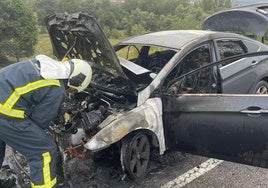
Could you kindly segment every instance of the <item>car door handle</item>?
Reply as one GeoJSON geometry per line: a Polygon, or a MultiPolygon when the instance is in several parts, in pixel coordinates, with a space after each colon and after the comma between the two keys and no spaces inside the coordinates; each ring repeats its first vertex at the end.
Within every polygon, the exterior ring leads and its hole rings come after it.
{"type": "Polygon", "coordinates": [[[255,114],[268,113],[268,110],[267,109],[263,109],[259,107],[253,106],[252,107],[248,107],[247,109],[239,111],[242,113],[253,114],[255,114]]]}
{"type": "Polygon", "coordinates": [[[251,66],[256,66],[259,62],[260,61],[253,60],[251,66]]]}

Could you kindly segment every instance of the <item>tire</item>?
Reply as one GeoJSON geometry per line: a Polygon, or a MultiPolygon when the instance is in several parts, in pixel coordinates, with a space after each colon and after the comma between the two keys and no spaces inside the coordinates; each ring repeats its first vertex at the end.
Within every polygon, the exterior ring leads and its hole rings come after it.
{"type": "Polygon", "coordinates": [[[253,94],[268,94],[268,83],[265,81],[260,81],[260,83],[259,81],[255,87],[255,90],[254,88],[253,94]]]}
{"type": "Polygon", "coordinates": [[[148,170],[149,163],[150,157],[150,143],[147,136],[144,133],[140,132],[135,134],[130,135],[123,139],[121,148],[121,152],[120,155],[122,168],[125,173],[129,176],[129,178],[134,180],[140,178],[144,177],[147,174],[148,170]]]}

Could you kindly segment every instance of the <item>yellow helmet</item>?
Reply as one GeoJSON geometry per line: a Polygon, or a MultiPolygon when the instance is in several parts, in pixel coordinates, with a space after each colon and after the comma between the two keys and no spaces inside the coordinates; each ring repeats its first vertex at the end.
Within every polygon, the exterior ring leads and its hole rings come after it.
{"type": "Polygon", "coordinates": [[[86,89],[90,82],[92,77],[92,71],[91,67],[86,61],[78,59],[72,59],[68,61],[73,69],[70,75],[68,82],[68,86],[72,88],[77,89],[78,92],[84,91],[86,89]]]}

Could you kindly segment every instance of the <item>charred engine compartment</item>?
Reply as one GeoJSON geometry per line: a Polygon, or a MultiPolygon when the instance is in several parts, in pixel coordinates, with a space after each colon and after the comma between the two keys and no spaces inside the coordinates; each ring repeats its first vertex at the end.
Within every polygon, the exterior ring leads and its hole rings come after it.
{"type": "Polygon", "coordinates": [[[52,124],[50,128],[58,145],[63,152],[67,150],[71,147],[77,147],[82,145],[104,127],[99,126],[108,116],[117,113],[122,113],[131,109],[135,107],[136,105],[132,98],[126,95],[116,94],[105,91],[100,91],[91,89],[87,92],[74,94],[69,96],[68,100],[64,102],[57,118],[52,124]]]}

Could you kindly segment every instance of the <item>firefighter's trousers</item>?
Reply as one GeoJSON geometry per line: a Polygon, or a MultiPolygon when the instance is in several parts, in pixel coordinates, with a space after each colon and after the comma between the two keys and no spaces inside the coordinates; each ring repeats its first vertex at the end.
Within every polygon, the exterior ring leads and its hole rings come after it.
{"type": "MultiPolygon", "coordinates": [[[[31,185],[32,187],[45,188],[50,188],[55,186],[56,182],[56,166],[58,158],[57,146],[52,138],[46,132],[33,122],[28,119],[19,120],[15,119],[10,119],[0,118],[0,145],[3,150],[3,142],[16,150],[22,154],[27,158],[28,163],[30,167],[31,185]]],[[[3,159],[4,152],[0,150],[0,163],[3,159]]]]}

